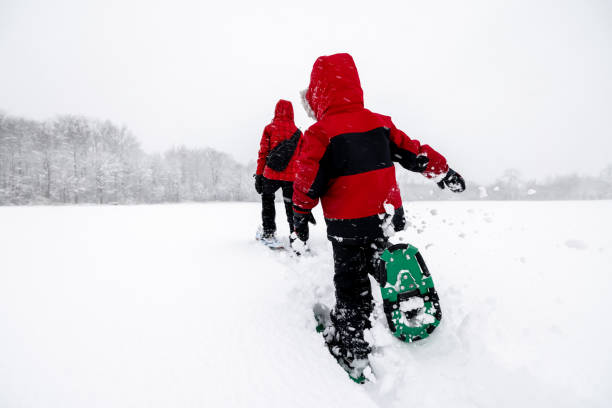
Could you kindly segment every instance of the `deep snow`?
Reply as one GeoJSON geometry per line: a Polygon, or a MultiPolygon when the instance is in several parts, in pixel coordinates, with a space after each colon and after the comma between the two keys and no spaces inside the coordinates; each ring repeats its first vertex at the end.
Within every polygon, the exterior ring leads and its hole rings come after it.
{"type": "MultiPolygon", "coordinates": [[[[60,207],[0,207],[0,407],[331,407],[515,407],[609,406],[612,399],[612,324],[607,316],[612,290],[612,202],[419,202],[405,205],[410,225],[404,238],[420,249],[432,273],[443,308],[443,323],[428,340],[406,345],[391,337],[379,309],[372,334],[378,351],[371,357],[379,382],[362,386],[354,384],[330,357],[314,327],[311,306],[316,300],[333,303],[331,247],[326,239],[322,220],[311,234],[314,256],[297,259],[259,246],[253,239],[260,209],[255,203],[222,203],[146,206],[60,207]]],[[[283,212],[279,205],[277,215],[280,231],[287,235],[283,212]]]]}

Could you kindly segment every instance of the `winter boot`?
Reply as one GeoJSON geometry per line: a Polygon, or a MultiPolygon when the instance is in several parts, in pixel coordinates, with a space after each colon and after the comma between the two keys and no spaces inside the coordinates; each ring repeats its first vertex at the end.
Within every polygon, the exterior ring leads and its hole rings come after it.
{"type": "Polygon", "coordinates": [[[370,345],[364,338],[364,330],[372,328],[369,318],[372,308],[366,306],[349,308],[338,302],[330,315],[331,322],[335,330],[335,340],[345,356],[356,359],[366,359],[371,351],[370,345]]]}
{"type": "MultiPolygon", "coordinates": [[[[328,307],[321,304],[316,304],[313,309],[317,323],[317,332],[321,333],[330,352],[340,365],[348,374],[351,379],[360,384],[365,383],[368,379],[372,380],[375,379],[370,366],[368,356],[371,350],[370,345],[363,338],[363,330],[351,330],[355,327],[340,324],[339,322],[343,320],[346,314],[335,309],[331,314],[328,307]]],[[[370,327],[368,319],[367,327],[370,327]]]]}
{"type": "Polygon", "coordinates": [[[290,246],[294,253],[298,256],[299,256],[311,253],[308,243],[303,241],[298,238],[296,233],[292,232],[289,237],[289,240],[290,246]]]}
{"type": "Polygon", "coordinates": [[[341,365],[349,374],[349,376],[357,382],[361,382],[365,381],[364,370],[369,367],[369,362],[368,357],[371,351],[371,346],[364,338],[364,330],[371,328],[371,323],[369,319],[371,308],[366,306],[350,308],[338,302],[330,315],[331,326],[328,330],[327,337],[330,339],[328,343],[331,352],[341,365]]]}

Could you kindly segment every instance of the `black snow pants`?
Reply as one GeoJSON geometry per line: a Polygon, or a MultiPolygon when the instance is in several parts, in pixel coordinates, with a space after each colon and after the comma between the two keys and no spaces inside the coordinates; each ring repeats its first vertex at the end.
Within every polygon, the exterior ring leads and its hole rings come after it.
{"type": "Polygon", "coordinates": [[[371,350],[369,344],[364,340],[363,333],[365,329],[371,328],[370,316],[373,309],[373,301],[371,284],[368,275],[372,275],[380,284],[382,271],[384,270],[384,261],[380,260],[380,255],[389,246],[387,238],[379,238],[363,244],[351,244],[332,241],[335,271],[334,280],[336,295],[336,305],[331,314],[331,320],[335,328],[335,339],[345,355],[354,358],[365,358],[371,350]]]}
{"type": "Polygon", "coordinates": [[[293,230],[293,210],[292,205],[293,187],[293,183],[289,181],[276,180],[264,178],[263,181],[263,190],[261,195],[262,201],[262,222],[264,235],[270,235],[276,232],[276,228],[275,217],[276,213],[274,201],[276,191],[281,188],[289,227],[291,233],[293,230]]]}

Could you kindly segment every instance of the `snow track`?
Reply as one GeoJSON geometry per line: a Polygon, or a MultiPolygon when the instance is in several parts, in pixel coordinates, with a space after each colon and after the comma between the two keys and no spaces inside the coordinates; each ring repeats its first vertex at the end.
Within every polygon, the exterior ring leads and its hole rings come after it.
{"type": "MultiPolygon", "coordinates": [[[[371,407],[575,406],[604,407],[612,400],[612,323],[604,316],[612,304],[612,241],[612,202],[595,202],[473,202],[413,203],[406,206],[410,226],[404,237],[420,249],[432,273],[443,309],[443,323],[427,341],[403,345],[388,332],[380,307],[371,335],[377,348],[372,358],[379,382],[362,386],[353,384],[327,353],[320,335],[315,332],[311,307],[315,300],[333,304],[331,248],[325,237],[321,213],[316,213],[319,224],[311,233],[314,256],[297,258],[262,247],[253,240],[259,212],[259,205],[233,203],[116,207],[0,207],[0,407],[219,407],[371,407]]],[[[287,235],[280,206],[276,215],[281,235],[287,235]]]]}

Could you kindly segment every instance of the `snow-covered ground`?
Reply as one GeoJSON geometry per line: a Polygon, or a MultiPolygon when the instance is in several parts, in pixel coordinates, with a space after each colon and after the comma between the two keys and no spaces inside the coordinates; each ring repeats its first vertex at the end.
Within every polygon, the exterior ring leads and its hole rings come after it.
{"type": "MultiPolygon", "coordinates": [[[[333,303],[331,250],[321,221],[312,233],[313,256],[298,259],[260,247],[253,239],[260,207],[253,203],[220,203],[183,205],[78,207],[0,207],[0,407],[7,407],[311,407],[607,407],[612,403],[612,328],[608,313],[612,305],[612,201],[590,202],[423,202],[406,204],[410,225],[405,237],[421,251],[434,277],[443,309],[443,323],[427,341],[405,345],[392,337],[379,310],[372,333],[377,349],[371,360],[379,381],[361,386],[353,383],[332,359],[314,328],[311,306],[317,300],[333,303]]],[[[276,217],[282,234],[287,230],[280,206],[276,217]]]]}

